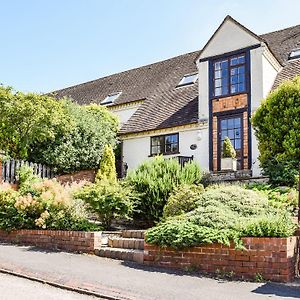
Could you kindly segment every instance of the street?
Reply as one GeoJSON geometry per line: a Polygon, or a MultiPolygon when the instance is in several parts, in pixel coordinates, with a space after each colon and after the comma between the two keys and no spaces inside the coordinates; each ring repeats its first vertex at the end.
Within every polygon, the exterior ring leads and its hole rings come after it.
{"type": "Polygon", "coordinates": [[[0,300],[16,300],[20,299],[25,300],[56,300],[60,299],[67,300],[87,300],[100,299],[94,297],[83,295],[69,291],[67,291],[44,284],[32,281],[14,276],[4,274],[0,274],[0,300]]]}

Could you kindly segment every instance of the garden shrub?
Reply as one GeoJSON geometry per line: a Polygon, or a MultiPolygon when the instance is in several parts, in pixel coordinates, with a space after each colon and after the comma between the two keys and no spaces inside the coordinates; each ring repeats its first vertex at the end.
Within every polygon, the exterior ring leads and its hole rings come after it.
{"type": "Polygon", "coordinates": [[[236,158],[236,152],[229,138],[230,137],[225,137],[225,139],[223,145],[223,158],[236,158]]]}
{"type": "Polygon", "coordinates": [[[95,179],[96,181],[107,180],[112,182],[116,182],[117,180],[117,176],[115,162],[115,157],[114,152],[112,146],[109,145],[105,145],[104,152],[100,162],[100,166],[95,179]]]}
{"type": "Polygon", "coordinates": [[[300,76],[296,76],[293,80],[283,82],[275,91],[270,93],[257,110],[252,118],[252,121],[259,144],[260,155],[259,160],[265,174],[270,177],[271,183],[282,185],[294,185],[296,180],[295,175],[297,175],[300,158],[300,132],[299,128],[300,120],[300,76]]]}
{"type": "MultiPolygon", "coordinates": [[[[74,199],[73,194],[73,186],[63,186],[55,180],[48,180],[35,181],[29,189],[26,180],[22,183],[21,187],[22,193],[16,192],[10,189],[4,190],[0,190],[0,228],[5,230],[20,229],[46,229],[69,230],[96,230],[98,227],[88,221],[88,215],[86,205],[83,201],[74,199]]],[[[75,188],[78,189],[77,184],[75,184],[75,188]]]]}
{"type": "Polygon", "coordinates": [[[197,207],[196,203],[199,199],[200,195],[203,193],[204,189],[203,185],[191,185],[183,184],[176,188],[171,194],[164,208],[163,213],[163,217],[167,217],[179,215],[191,211],[197,207]]]}
{"type": "Polygon", "coordinates": [[[292,235],[295,228],[291,215],[287,212],[275,208],[269,204],[267,196],[261,192],[249,190],[237,185],[214,185],[201,194],[197,203],[197,208],[192,211],[176,217],[170,218],[153,228],[149,229],[146,233],[146,242],[156,244],[160,246],[169,246],[177,248],[216,242],[229,245],[232,240],[238,248],[242,247],[241,237],[245,236],[284,237],[292,235]]]}
{"type": "Polygon", "coordinates": [[[91,211],[97,214],[105,229],[109,229],[111,225],[112,220],[125,219],[129,219],[133,212],[136,198],[134,194],[130,188],[122,185],[118,182],[114,182],[102,180],[103,181],[92,184],[92,183],[85,186],[75,194],[75,198],[83,201],[88,203],[91,211]]]}
{"type": "Polygon", "coordinates": [[[129,173],[125,181],[127,185],[133,188],[141,196],[137,208],[138,213],[135,214],[135,218],[150,222],[154,222],[159,220],[163,213],[163,209],[172,191],[178,186],[182,184],[194,184],[200,182],[202,174],[198,165],[194,162],[187,163],[182,168],[176,159],[165,159],[161,156],[157,156],[151,160],[148,160],[143,163],[135,170],[129,173]]]}
{"type": "Polygon", "coordinates": [[[296,212],[298,204],[298,192],[295,188],[287,187],[282,187],[274,186],[270,184],[258,183],[251,183],[244,186],[248,189],[251,189],[257,191],[259,191],[267,196],[269,201],[269,204],[274,207],[286,210],[293,212],[296,212]]]}

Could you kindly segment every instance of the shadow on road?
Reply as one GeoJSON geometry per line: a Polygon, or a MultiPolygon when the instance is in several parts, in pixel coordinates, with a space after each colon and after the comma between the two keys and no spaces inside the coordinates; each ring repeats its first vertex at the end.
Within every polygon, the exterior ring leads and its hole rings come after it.
{"type": "Polygon", "coordinates": [[[281,284],[271,283],[267,283],[251,291],[254,292],[252,293],[265,295],[272,296],[272,295],[282,297],[282,298],[286,297],[290,297],[299,298],[300,300],[300,288],[298,287],[288,286],[281,284]]]}

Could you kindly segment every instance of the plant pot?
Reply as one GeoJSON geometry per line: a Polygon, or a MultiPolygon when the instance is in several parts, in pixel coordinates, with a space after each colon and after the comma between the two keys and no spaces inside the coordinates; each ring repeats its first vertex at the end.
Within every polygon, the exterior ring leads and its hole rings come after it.
{"type": "Polygon", "coordinates": [[[237,159],[233,158],[222,158],[221,161],[221,170],[228,171],[236,171],[237,169],[237,159]]]}

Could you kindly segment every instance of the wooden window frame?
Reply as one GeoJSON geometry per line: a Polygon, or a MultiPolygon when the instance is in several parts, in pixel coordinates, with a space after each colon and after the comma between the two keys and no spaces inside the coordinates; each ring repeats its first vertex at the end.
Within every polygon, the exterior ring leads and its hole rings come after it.
{"type": "Polygon", "coordinates": [[[168,134],[152,136],[150,138],[150,157],[158,155],[170,155],[179,154],[179,133],[171,133],[173,134],[168,134]],[[177,144],[177,151],[171,152],[167,152],[165,151],[166,147],[166,137],[170,136],[174,136],[173,135],[177,137],[177,143],[170,143],[173,144],[177,144]],[[159,146],[164,149],[158,153],[153,153],[152,150],[154,146],[153,145],[153,139],[156,138],[163,138],[163,144],[159,146]]]}
{"type": "MultiPolygon", "coordinates": [[[[241,52],[241,53],[236,54],[225,57],[220,57],[212,62],[212,93],[213,99],[226,97],[240,94],[245,93],[247,93],[247,79],[248,75],[247,62],[246,63],[247,56],[245,52],[241,52]],[[228,65],[228,71],[227,88],[228,92],[226,94],[222,94],[217,96],[215,94],[215,88],[216,90],[215,83],[216,79],[215,78],[215,64],[223,61],[227,61],[228,65]],[[232,75],[231,74],[231,70],[235,68],[242,67],[240,66],[244,66],[245,70],[244,76],[245,76],[244,80],[244,84],[245,86],[243,91],[239,91],[234,93],[231,93],[231,79],[232,75]],[[240,56],[244,55],[244,63],[233,65],[230,64],[231,59],[240,57],[240,56]]],[[[222,80],[222,76],[221,78],[217,78],[222,80]]]]}

